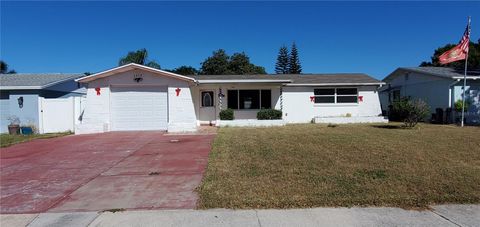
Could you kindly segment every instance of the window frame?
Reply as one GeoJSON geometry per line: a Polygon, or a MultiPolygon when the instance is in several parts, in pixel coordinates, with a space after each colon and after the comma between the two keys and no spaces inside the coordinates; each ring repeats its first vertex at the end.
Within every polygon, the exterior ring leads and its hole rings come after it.
{"type": "Polygon", "coordinates": [[[336,88],[316,88],[314,90],[314,104],[321,105],[328,105],[335,104],[336,102],[336,88]],[[333,95],[315,95],[315,90],[331,90],[333,89],[334,91],[333,95]],[[316,98],[315,100],[316,97],[334,97],[333,102],[315,102],[316,98]]]}
{"type": "Polygon", "coordinates": [[[358,100],[359,95],[359,91],[358,87],[322,87],[318,88],[314,88],[313,94],[314,99],[313,101],[315,106],[334,105],[358,105],[359,103],[359,98],[358,100]],[[320,103],[315,102],[315,97],[334,97],[334,102],[324,103],[320,103]],[[323,89],[329,90],[333,89],[335,94],[331,95],[315,95],[315,90],[320,90],[323,89]],[[356,94],[339,95],[337,91],[339,89],[354,89],[356,90],[356,94]],[[356,97],[357,102],[338,102],[338,97],[356,97]]]}
{"type": "Polygon", "coordinates": [[[391,95],[392,93],[391,100],[392,102],[399,101],[400,101],[402,97],[401,96],[401,90],[399,89],[394,89],[396,90],[392,90],[391,95]],[[398,95],[398,96],[396,95],[397,93],[398,95]]]}
{"type": "Polygon", "coordinates": [[[200,91],[200,105],[202,108],[205,107],[215,107],[215,92],[212,90],[204,90],[200,91]],[[204,104],[203,95],[205,93],[210,93],[212,94],[211,98],[212,103],[211,104],[213,105],[209,106],[205,106],[204,104]]]}
{"type": "Polygon", "coordinates": [[[262,91],[266,90],[270,91],[270,108],[263,108],[264,109],[271,109],[272,107],[272,89],[250,89],[247,88],[243,89],[227,89],[227,99],[226,97],[227,103],[227,107],[230,108],[228,101],[228,93],[231,91],[236,91],[237,95],[237,103],[236,108],[231,108],[231,109],[239,111],[257,111],[262,109],[262,95],[262,91]],[[240,109],[240,91],[242,91],[243,90],[254,90],[259,92],[259,94],[258,99],[259,97],[258,104],[259,108],[253,109],[244,109],[246,108],[240,109]]]}
{"type": "Polygon", "coordinates": [[[261,111],[261,109],[272,109],[272,90],[270,89],[260,89],[259,106],[261,111]],[[263,108],[262,105],[263,104],[262,101],[263,96],[262,98],[263,91],[269,91],[269,105],[268,103],[269,108],[263,108]]]}

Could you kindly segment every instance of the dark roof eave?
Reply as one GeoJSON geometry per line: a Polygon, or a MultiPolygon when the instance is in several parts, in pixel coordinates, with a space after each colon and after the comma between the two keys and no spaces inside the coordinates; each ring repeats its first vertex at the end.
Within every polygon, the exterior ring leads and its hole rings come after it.
{"type": "Polygon", "coordinates": [[[286,84],[286,86],[376,86],[384,85],[387,83],[383,82],[367,82],[363,83],[362,82],[358,83],[296,83],[286,84]]]}
{"type": "Polygon", "coordinates": [[[246,84],[251,83],[280,83],[278,84],[290,83],[293,81],[289,80],[278,80],[258,79],[237,79],[217,80],[210,79],[204,80],[198,80],[197,78],[197,83],[200,84],[219,84],[238,83],[242,83],[246,84]]]}

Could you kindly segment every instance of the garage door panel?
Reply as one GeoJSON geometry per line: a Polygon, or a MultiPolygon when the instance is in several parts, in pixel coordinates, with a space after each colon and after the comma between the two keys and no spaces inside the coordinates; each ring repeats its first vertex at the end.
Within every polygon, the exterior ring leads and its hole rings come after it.
{"type": "Polygon", "coordinates": [[[167,98],[167,87],[140,87],[136,88],[124,87],[112,87],[111,117],[112,125],[112,130],[117,131],[140,130],[166,130],[168,121],[167,114],[167,107],[168,103],[167,98]]]}

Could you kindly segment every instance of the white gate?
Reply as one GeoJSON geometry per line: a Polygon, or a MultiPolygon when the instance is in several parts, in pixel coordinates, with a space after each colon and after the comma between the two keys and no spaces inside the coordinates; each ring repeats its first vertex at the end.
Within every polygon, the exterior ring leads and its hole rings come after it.
{"type": "Polygon", "coordinates": [[[67,131],[74,132],[75,128],[75,124],[79,122],[83,109],[85,101],[85,97],[70,97],[66,98],[57,98],[53,99],[39,98],[39,129],[40,133],[46,133],[65,132],[67,131]]]}

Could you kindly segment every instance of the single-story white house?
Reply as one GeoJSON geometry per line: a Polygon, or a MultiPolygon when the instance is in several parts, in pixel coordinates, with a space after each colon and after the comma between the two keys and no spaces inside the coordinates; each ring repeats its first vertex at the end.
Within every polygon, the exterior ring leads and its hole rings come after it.
{"type": "Polygon", "coordinates": [[[144,130],[195,131],[200,124],[219,124],[219,111],[229,108],[234,110],[235,119],[256,119],[257,112],[261,109],[277,109],[283,111],[283,122],[292,123],[325,122],[327,118],[333,121],[358,122],[384,122],[377,90],[384,83],[364,74],[324,74],[286,75],[205,75],[185,76],[132,63],[77,79],[78,82],[87,84],[87,97],[81,123],[77,125],[76,133],[89,133],[113,131],[144,130]]]}
{"type": "MultiPolygon", "coordinates": [[[[447,121],[453,121],[453,118],[458,118],[459,114],[452,111],[449,118],[446,113],[446,109],[454,109],[454,103],[462,99],[464,71],[450,68],[440,67],[405,67],[398,68],[382,80],[387,84],[380,89],[380,93],[382,108],[384,111],[388,111],[389,106],[394,101],[404,97],[418,98],[424,100],[431,108],[431,113],[436,113],[437,108],[444,110],[443,119],[447,121]]],[[[467,74],[466,99],[470,104],[466,114],[466,122],[470,124],[480,124],[480,72],[469,71],[467,74]]]]}

